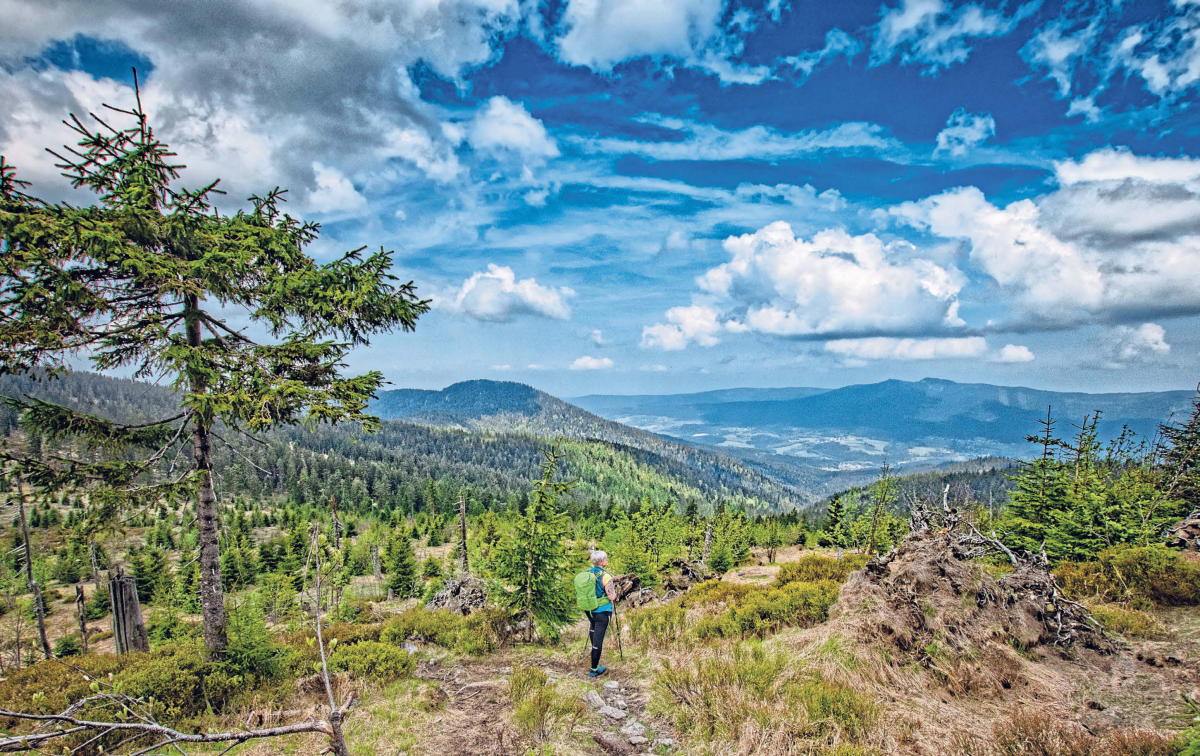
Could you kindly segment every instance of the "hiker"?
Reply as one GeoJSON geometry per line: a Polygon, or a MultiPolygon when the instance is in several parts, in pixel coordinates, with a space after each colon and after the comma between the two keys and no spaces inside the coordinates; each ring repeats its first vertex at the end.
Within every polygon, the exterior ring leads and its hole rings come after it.
{"type": "Polygon", "coordinates": [[[574,582],[576,593],[577,605],[582,609],[590,624],[589,636],[591,643],[591,664],[589,676],[594,677],[604,674],[607,667],[599,665],[603,643],[610,620],[613,615],[616,592],[612,576],[606,570],[609,562],[606,552],[598,550],[592,552],[590,559],[593,566],[576,576],[574,582]]]}

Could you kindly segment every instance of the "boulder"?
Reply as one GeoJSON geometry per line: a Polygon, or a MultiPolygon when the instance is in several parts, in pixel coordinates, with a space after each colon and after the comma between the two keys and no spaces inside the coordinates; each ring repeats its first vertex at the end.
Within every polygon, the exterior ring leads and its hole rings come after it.
{"type": "Polygon", "coordinates": [[[1178,548],[1187,551],[1196,552],[1200,551],[1200,510],[1195,510],[1186,518],[1167,530],[1166,545],[1172,548],[1178,548]]]}
{"type": "Polygon", "coordinates": [[[594,690],[589,690],[581,696],[582,700],[589,708],[598,710],[604,707],[605,703],[598,693],[594,690]]]}
{"type": "Polygon", "coordinates": [[[615,707],[606,705],[600,708],[598,713],[603,716],[617,720],[622,720],[627,716],[625,711],[615,707]]]}
{"type": "Polygon", "coordinates": [[[470,575],[465,576],[447,581],[444,588],[436,594],[431,601],[427,603],[426,609],[446,609],[465,616],[474,611],[481,609],[487,605],[488,595],[486,584],[481,580],[470,575]]]}

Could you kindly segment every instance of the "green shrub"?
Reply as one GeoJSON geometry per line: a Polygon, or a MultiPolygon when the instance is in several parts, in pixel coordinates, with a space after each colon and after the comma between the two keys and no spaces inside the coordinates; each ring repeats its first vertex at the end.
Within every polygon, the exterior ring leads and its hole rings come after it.
{"type": "Polygon", "coordinates": [[[762,590],[762,586],[736,583],[728,583],[716,580],[711,580],[697,585],[687,592],[679,601],[680,606],[686,609],[696,606],[739,603],[749,594],[762,590]]]}
{"type": "Polygon", "coordinates": [[[415,661],[410,653],[389,644],[373,641],[362,641],[348,646],[338,645],[331,656],[329,662],[330,668],[337,671],[347,671],[356,677],[384,683],[411,676],[415,668],[415,661]]]}
{"type": "MultiPolygon", "coordinates": [[[[88,654],[72,659],[70,667],[51,661],[42,661],[19,670],[6,670],[4,679],[0,683],[0,700],[8,707],[36,713],[60,712],[76,701],[92,693],[90,687],[92,679],[104,679],[110,674],[119,673],[130,658],[111,654],[88,654]],[[45,694],[36,710],[32,705],[32,698],[35,693],[45,694]]],[[[14,722],[0,719],[0,726],[11,728],[14,722]]]]}
{"type": "Polygon", "coordinates": [[[696,637],[702,640],[735,637],[764,637],[785,627],[809,627],[827,620],[829,608],[837,601],[840,584],[832,580],[822,580],[818,582],[789,582],[779,588],[772,586],[755,587],[746,593],[740,602],[733,603],[722,615],[702,619],[695,627],[696,637]]]}
{"type": "Polygon", "coordinates": [[[543,668],[535,664],[525,664],[515,668],[511,674],[509,681],[509,694],[515,703],[520,703],[525,700],[537,689],[545,686],[549,677],[543,668]]]}
{"type": "Polygon", "coordinates": [[[153,699],[155,714],[165,720],[176,722],[197,715],[210,707],[215,711],[219,711],[229,696],[239,688],[240,681],[231,680],[225,675],[210,675],[217,670],[206,661],[206,654],[202,644],[193,642],[167,644],[148,653],[130,654],[124,669],[115,676],[114,683],[121,692],[136,698],[153,699]],[[205,677],[214,677],[210,686],[205,686],[205,677]]]}
{"type": "Polygon", "coordinates": [[[82,646],[79,637],[75,635],[68,635],[60,638],[56,641],[53,650],[54,657],[60,658],[79,655],[82,651],[82,646]]]}
{"type": "Polygon", "coordinates": [[[500,647],[507,639],[509,616],[502,608],[488,607],[477,611],[466,617],[447,610],[427,610],[417,607],[401,613],[384,624],[379,635],[380,641],[396,646],[411,638],[420,639],[447,649],[475,655],[491,652],[500,647]]]}
{"type": "Polygon", "coordinates": [[[1059,583],[1067,595],[1077,600],[1089,599],[1102,603],[1118,603],[1137,609],[1146,609],[1155,605],[1170,606],[1190,606],[1200,604],[1200,566],[1186,560],[1177,552],[1160,545],[1140,547],[1120,546],[1102,550],[1094,562],[1063,562],[1054,570],[1059,583]]]}
{"type": "Polygon", "coordinates": [[[227,615],[227,632],[228,640],[221,664],[227,674],[241,678],[252,687],[263,681],[273,678],[280,673],[280,650],[274,643],[266,627],[264,614],[256,605],[248,603],[233,608],[227,615]]]}
{"type": "Polygon", "coordinates": [[[866,555],[848,554],[839,559],[817,554],[807,554],[796,561],[783,563],[775,579],[775,586],[781,586],[794,582],[812,582],[831,580],[841,583],[845,581],[850,573],[861,570],[867,560],[866,555]]]}
{"type": "MultiPolygon", "coordinates": [[[[383,624],[352,624],[340,622],[332,625],[327,631],[322,631],[326,639],[337,638],[340,644],[350,645],[365,641],[379,641],[383,628],[383,624]]],[[[309,632],[308,635],[315,637],[315,632],[309,632]]]]}
{"type": "Polygon", "coordinates": [[[1136,639],[1160,639],[1167,635],[1167,629],[1150,614],[1137,610],[1124,608],[1118,605],[1096,605],[1088,608],[1092,615],[1106,631],[1117,633],[1136,639]]]}
{"type": "Polygon", "coordinates": [[[201,638],[202,634],[202,625],[198,622],[184,621],[179,613],[168,608],[157,607],[150,612],[146,625],[147,635],[152,644],[156,645],[167,642],[201,638]]]}
{"type": "Polygon", "coordinates": [[[101,619],[111,613],[111,597],[107,590],[94,591],[90,598],[85,601],[84,609],[85,619],[88,621],[95,621],[101,619]]]}

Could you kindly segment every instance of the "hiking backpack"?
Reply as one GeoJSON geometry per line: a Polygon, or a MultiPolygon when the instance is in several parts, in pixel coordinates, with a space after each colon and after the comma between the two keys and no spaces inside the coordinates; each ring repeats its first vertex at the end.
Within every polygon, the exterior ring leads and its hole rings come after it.
{"type": "Polygon", "coordinates": [[[580,610],[590,612],[609,602],[607,596],[601,598],[597,596],[597,584],[600,574],[588,569],[574,576],[574,585],[577,605],[580,610]]]}

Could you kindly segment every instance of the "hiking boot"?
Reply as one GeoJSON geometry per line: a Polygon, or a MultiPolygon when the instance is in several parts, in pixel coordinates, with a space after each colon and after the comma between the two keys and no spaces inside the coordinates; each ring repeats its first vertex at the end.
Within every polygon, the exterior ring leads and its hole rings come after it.
{"type": "Polygon", "coordinates": [[[599,666],[599,667],[591,669],[589,673],[589,677],[597,677],[604,674],[606,671],[606,666],[599,666]]]}

